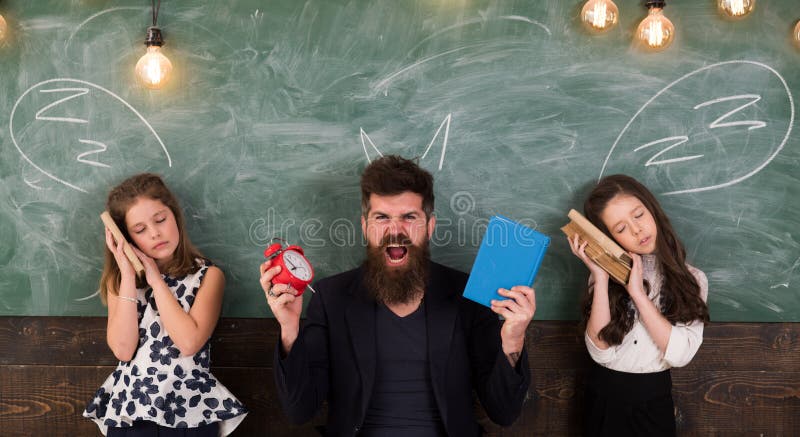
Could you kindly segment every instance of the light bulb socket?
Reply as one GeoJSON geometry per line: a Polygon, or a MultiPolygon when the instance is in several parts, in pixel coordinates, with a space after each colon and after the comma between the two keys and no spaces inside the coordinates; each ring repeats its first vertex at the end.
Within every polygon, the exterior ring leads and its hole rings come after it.
{"type": "Polygon", "coordinates": [[[648,0],[645,4],[645,5],[648,9],[657,8],[663,9],[666,5],[666,1],[664,0],[648,0]]]}
{"type": "Polygon", "coordinates": [[[153,26],[148,27],[145,41],[145,45],[148,47],[155,46],[159,46],[159,47],[164,45],[164,40],[160,28],[153,26]]]}

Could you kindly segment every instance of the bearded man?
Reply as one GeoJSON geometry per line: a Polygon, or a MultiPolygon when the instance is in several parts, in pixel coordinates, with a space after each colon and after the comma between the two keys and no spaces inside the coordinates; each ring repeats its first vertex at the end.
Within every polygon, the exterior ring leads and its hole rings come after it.
{"type": "Polygon", "coordinates": [[[303,423],[314,417],[324,400],[329,404],[325,436],[360,436],[471,437],[484,433],[474,417],[473,396],[475,392],[490,420],[507,427],[519,416],[531,379],[527,355],[524,348],[525,332],[535,312],[535,290],[521,285],[498,291],[506,300],[493,301],[491,310],[461,296],[469,276],[431,261],[428,246],[436,225],[432,175],[413,162],[397,156],[386,156],[371,163],[362,173],[362,230],[367,241],[367,257],[361,267],[319,281],[307,309],[305,324],[300,328],[302,301],[290,287],[270,282],[280,270],[262,265],[260,283],[281,329],[274,360],[275,383],[283,409],[293,423],[303,423]]]}

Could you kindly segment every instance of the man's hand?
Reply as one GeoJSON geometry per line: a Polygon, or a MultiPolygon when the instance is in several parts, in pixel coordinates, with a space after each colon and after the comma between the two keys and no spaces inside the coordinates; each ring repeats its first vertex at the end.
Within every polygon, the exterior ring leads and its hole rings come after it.
{"type": "Polygon", "coordinates": [[[303,298],[297,296],[297,291],[285,284],[272,284],[273,277],[279,273],[281,268],[280,266],[269,268],[269,263],[265,262],[260,265],[260,284],[264,292],[268,304],[273,314],[281,326],[281,343],[284,354],[288,354],[299,333],[300,317],[302,310],[303,298]]]}
{"type": "Polygon", "coordinates": [[[516,366],[524,345],[526,329],[533,318],[536,309],[535,296],[535,290],[526,286],[513,286],[511,290],[499,289],[497,293],[509,299],[491,301],[491,307],[492,311],[502,316],[505,320],[501,329],[501,339],[503,351],[512,367],[516,366]]]}

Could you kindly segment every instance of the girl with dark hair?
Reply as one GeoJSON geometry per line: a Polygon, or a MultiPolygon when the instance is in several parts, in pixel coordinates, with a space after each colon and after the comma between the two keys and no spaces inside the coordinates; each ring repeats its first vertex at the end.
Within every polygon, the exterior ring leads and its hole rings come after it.
{"type": "Polygon", "coordinates": [[[185,437],[214,437],[228,435],[245,417],[247,410],[210,372],[210,338],[220,314],[224,285],[224,274],[201,255],[189,241],[179,203],[158,175],[144,173],[129,178],[110,191],[106,206],[112,218],[145,268],[144,278],[138,278],[124,251],[125,241],[115,241],[110,231],[105,231],[105,263],[99,286],[101,299],[108,307],[107,340],[109,347],[120,362],[115,370],[96,392],[83,414],[97,423],[104,435],[120,437],[180,436],[185,437]]]}
{"type": "Polygon", "coordinates": [[[577,235],[570,241],[571,251],[584,262],[590,272],[588,289],[582,301],[582,325],[588,350],[595,363],[590,372],[586,395],[585,436],[634,435],[673,436],[676,432],[670,368],[684,366],[691,361],[701,344],[704,325],[710,320],[706,303],[708,282],[704,273],[685,263],[686,252],[659,203],[649,190],[633,178],[623,175],[613,175],[601,179],[584,203],[584,213],[588,220],[628,251],[633,263],[628,284],[624,286],[609,280],[609,275],[585,254],[586,242],[580,241],[577,235]]]}

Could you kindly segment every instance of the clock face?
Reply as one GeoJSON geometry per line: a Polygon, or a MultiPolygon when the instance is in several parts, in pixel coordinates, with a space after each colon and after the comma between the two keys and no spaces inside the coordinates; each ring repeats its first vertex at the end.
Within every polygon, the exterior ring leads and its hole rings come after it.
{"type": "Polygon", "coordinates": [[[310,281],[312,276],[312,269],[306,258],[298,252],[291,250],[283,251],[283,260],[290,273],[294,276],[303,281],[310,281]]]}

